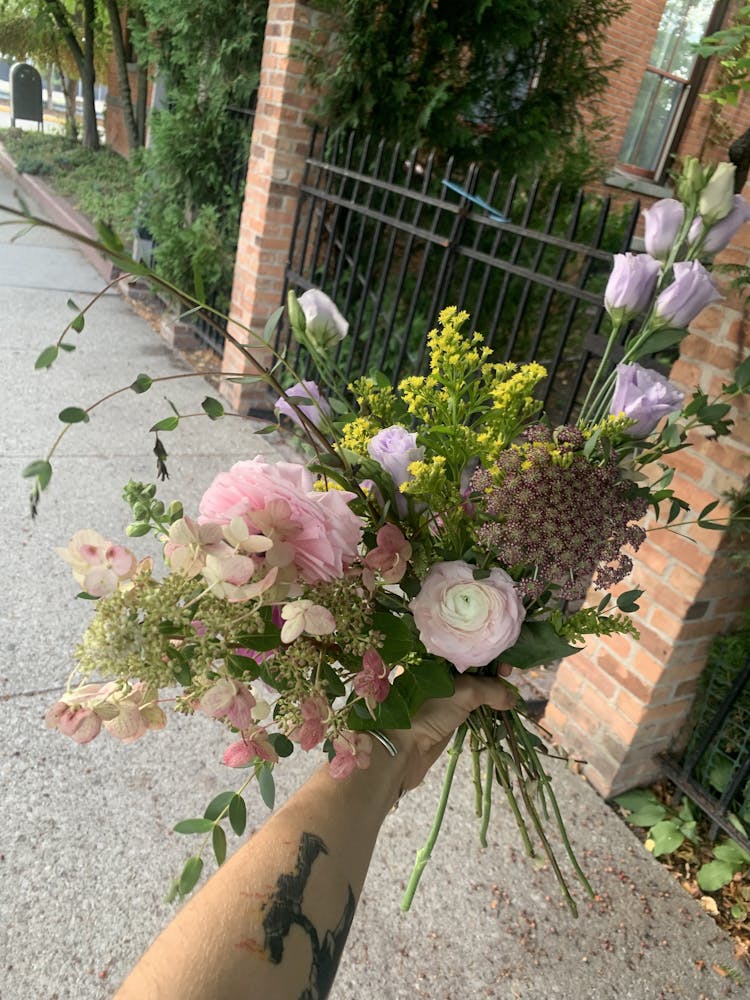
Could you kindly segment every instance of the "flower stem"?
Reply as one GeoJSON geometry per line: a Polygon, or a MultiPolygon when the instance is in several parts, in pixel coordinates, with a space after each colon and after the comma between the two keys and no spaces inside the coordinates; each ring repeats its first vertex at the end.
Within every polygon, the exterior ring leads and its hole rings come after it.
{"type": "Polygon", "coordinates": [[[423,847],[418,850],[414,867],[401,902],[401,910],[405,911],[409,910],[424,869],[429,861],[441,827],[459,757],[461,753],[468,727],[464,722],[456,732],[452,746],[448,752],[449,760],[436,813],[431,830],[423,847]]]}
{"type": "Polygon", "coordinates": [[[478,818],[482,817],[483,813],[483,798],[481,778],[480,746],[476,735],[472,730],[471,739],[472,769],[475,797],[475,813],[478,818]]]}
{"type": "Polygon", "coordinates": [[[491,799],[492,790],[494,765],[492,761],[488,759],[488,764],[485,776],[483,797],[482,801],[481,824],[479,837],[481,846],[487,848],[487,831],[489,824],[492,804],[491,799]]]}

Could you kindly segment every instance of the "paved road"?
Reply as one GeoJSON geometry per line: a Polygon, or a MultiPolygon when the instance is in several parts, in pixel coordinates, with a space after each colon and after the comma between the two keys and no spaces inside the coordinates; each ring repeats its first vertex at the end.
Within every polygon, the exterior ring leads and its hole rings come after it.
{"type": "MultiPolygon", "coordinates": [[[[162,900],[166,887],[188,853],[185,841],[169,832],[176,820],[199,813],[216,791],[234,786],[219,762],[224,743],[222,730],[207,719],[171,720],[167,729],[126,748],[104,738],[82,748],[42,729],[43,712],[60,691],[89,608],[72,598],[76,588],[53,549],[80,527],[91,526],[118,538],[127,518],[118,490],[128,478],[153,478],[148,425],[169,411],[160,391],[117,399],[66,437],[36,524],[29,521],[20,469],[45,453],[59,426],[55,416],[64,405],[85,405],[143,370],[154,377],[188,371],[116,294],[104,295],[77,341],[81,348],[50,372],[34,372],[33,361],[70,316],[64,304],[71,291],[80,302],[101,286],[98,278],[67,241],[40,230],[11,245],[8,227],[0,228],[0,371],[2,375],[0,434],[0,551],[9,554],[3,604],[0,693],[0,1000],[98,1000],[109,997],[142,950],[174,910],[162,900]]],[[[598,894],[595,902],[582,899],[580,920],[569,918],[550,874],[524,859],[508,811],[498,807],[487,850],[478,847],[467,769],[463,769],[436,852],[410,914],[401,914],[398,901],[415,853],[428,830],[440,780],[439,769],[386,820],[331,1000],[375,1000],[499,998],[506,1000],[713,1000],[750,994],[712,970],[712,965],[734,966],[730,943],[695,901],[687,897],[582,779],[558,767],[554,780],[578,850],[598,894]]],[[[276,448],[273,440],[252,437],[248,424],[237,420],[216,423],[190,421],[169,441],[173,477],[162,492],[194,504],[212,475],[238,458],[276,448]]],[[[207,388],[192,379],[170,383],[169,394],[178,406],[196,409],[207,388]]],[[[313,765],[310,759],[282,769],[277,781],[283,799],[313,765]]],[[[254,793],[248,797],[251,828],[261,824],[266,810],[254,793]]],[[[12,185],[0,174],[0,204],[12,198],[12,185]]]]}

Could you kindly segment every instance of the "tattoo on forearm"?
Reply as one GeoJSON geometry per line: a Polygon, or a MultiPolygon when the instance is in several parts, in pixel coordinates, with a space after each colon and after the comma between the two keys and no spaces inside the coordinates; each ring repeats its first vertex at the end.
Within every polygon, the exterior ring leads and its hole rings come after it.
{"type": "Polygon", "coordinates": [[[334,929],[326,931],[321,941],[314,925],[302,911],[303,896],[313,865],[320,854],[328,854],[325,843],[316,835],[303,832],[294,870],[278,878],[275,890],[266,908],[263,923],[265,949],[273,963],[278,964],[282,961],[284,950],[284,940],[295,923],[309,936],[312,953],[312,961],[308,985],[301,995],[300,1000],[324,1000],[330,991],[356,908],[356,902],[350,886],[342,917],[334,929]]]}

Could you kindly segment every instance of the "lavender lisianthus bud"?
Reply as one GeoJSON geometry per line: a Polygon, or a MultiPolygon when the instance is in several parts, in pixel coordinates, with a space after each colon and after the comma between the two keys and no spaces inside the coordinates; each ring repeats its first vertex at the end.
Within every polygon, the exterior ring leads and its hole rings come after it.
{"type": "Polygon", "coordinates": [[[662,418],[682,408],[684,396],[666,377],[655,371],[636,364],[619,364],[616,369],[616,382],[609,412],[614,415],[622,414],[637,422],[625,431],[630,436],[640,439],[646,437],[656,426],[662,418]]]}
{"type": "Polygon", "coordinates": [[[308,337],[320,348],[324,350],[329,349],[347,336],[349,325],[331,298],[319,289],[310,289],[297,298],[297,302],[305,317],[305,331],[308,337]]]}
{"type": "Polygon", "coordinates": [[[722,297],[714,284],[708,271],[699,261],[682,261],[674,264],[674,280],[657,298],[654,311],[656,318],[660,321],[659,325],[685,329],[706,306],[722,297]]]}
{"type": "Polygon", "coordinates": [[[405,513],[407,507],[406,498],[399,493],[400,486],[413,478],[407,468],[412,462],[419,461],[424,457],[424,448],[416,443],[416,434],[399,425],[394,425],[380,431],[368,443],[368,453],[392,478],[396,491],[396,501],[400,514],[405,513]]]}
{"type": "Polygon", "coordinates": [[[645,227],[644,240],[646,251],[652,257],[662,261],[667,258],[675,242],[679,231],[684,219],[684,208],[681,202],[676,199],[666,198],[657,202],[643,213],[645,227]]]}
{"type": "Polygon", "coordinates": [[[297,427],[302,427],[303,423],[295,407],[300,408],[305,417],[317,428],[331,415],[331,408],[328,402],[323,398],[317,385],[313,380],[304,380],[285,390],[290,402],[281,397],[274,403],[274,409],[277,414],[287,416],[297,427]]]}
{"type": "Polygon", "coordinates": [[[735,164],[724,162],[717,165],[700,194],[698,204],[698,210],[706,225],[711,226],[728,215],[733,206],[735,171],[735,164]]]}
{"type": "Polygon", "coordinates": [[[624,253],[614,255],[613,268],[605,290],[604,300],[606,309],[614,322],[625,320],[643,312],[647,309],[656,284],[660,267],[659,262],[647,254],[624,253]]]}
{"type": "Polygon", "coordinates": [[[750,221],[750,205],[740,194],[734,195],[732,208],[728,215],[710,227],[706,227],[701,216],[696,217],[690,229],[688,236],[688,241],[692,246],[700,239],[705,229],[708,229],[700,250],[708,254],[714,254],[725,248],[735,234],[745,222],[750,221]]]}

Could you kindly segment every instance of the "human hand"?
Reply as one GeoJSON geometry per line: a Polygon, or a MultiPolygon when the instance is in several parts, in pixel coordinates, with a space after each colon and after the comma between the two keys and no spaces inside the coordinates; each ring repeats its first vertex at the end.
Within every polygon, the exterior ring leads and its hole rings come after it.
{"type": "Polygon", "coordinates": [[[454,693],[451,697],[431,699],[425,702],[414,717],[410,729],[389,732],[389,736],[406,759],[402,782],[402,792],[415,788],[422,782],[427,772],[443,752],[454,732],[466,719],[472,711],[484,704],[500,712],[512,708],[517,700],[516,690],[501,679],[509,675],[512,669],[509,665],[502,664],[498,671],[500,678],[484,677],[464,674],[456,679],[454,693]]]}

